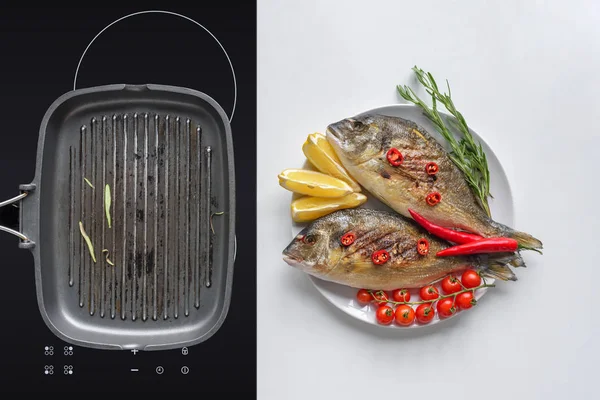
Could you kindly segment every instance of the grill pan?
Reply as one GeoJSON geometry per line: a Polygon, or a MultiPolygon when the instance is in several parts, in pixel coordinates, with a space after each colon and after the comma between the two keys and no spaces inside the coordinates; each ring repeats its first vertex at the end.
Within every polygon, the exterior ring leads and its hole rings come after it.
{"type": "Polygon", "coordinates": [[[235,178],[230,121],[220,105],[206,94],[187,88],[156,84],[138,85],[115,84],[74,90],[63,95],[50,106],[41,122],[34,180],[19,186],[20,194],[0,205],[19,205],[19,229],[0,228],[19,237],[19,246],[33,254],[38,305],[43,319],[51,331],[62,340],[80,346],[102,349],[162,350],[194,345],[209,339],[222,325],[229,307],[235,255],[235,178]],[[105,209],[106,184],[110,191],[109,213],[105,209]],[[95,262],[85,238],[86,234],[93,246],[95,262]]]}

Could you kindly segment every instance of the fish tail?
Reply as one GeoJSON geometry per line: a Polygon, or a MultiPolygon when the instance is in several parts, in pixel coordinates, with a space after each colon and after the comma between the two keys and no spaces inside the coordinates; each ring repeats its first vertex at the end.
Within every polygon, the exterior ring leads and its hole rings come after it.
{"type": "Polygon", "coordinates": [[[542,254],[541,249],[543,249],[543,243],[538,239],[527,233],[515,230],[509,227],[496,222],[492,223],[498,231],[498,236],[509,237],[516,240],[518,244],[519,249],[526,250],[532,250],[542,254]]]}
{"type": "Polygon", "coordinates": [[[516,252],[518,253],[511,254],[509,264],[514,267],[526,267],[526,265],[523,259],[520,254],[520,253],[516,252]]]}
{"type": "Polygon", "coordinates": [[[517,252],[515,253],[498,253],[487,257],[481,264],[482,265],[481,274],[484,276],[495,279],[499,279],[505,281],[517,281],[517,277],[511,269],[510,266],[517,268],[526,266],[520,254],[517,252]]]}

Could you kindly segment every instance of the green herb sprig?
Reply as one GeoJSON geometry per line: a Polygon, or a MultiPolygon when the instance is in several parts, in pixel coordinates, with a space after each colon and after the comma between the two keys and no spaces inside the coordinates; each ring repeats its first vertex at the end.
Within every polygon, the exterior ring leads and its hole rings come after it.
{"type": "Polygon", "coordinates": [[[105,209],[105,213],[109,229],[110,227],[111,229],[111,216],[110,212],[111,202],[111,194],[110,185],[106,183],[105,187],[104,200],[105,209]]]}
{"type": "Polygon", "coordinates": [[[93,189],[94,189],[94,185],[88,180],[90,179],[88,179],[84,177],[85,178],[83,178],[86,183],[93,189]]]}
{"type": "Polygon", "coordinates": [[[81,221],[79,221],[79,223],[80,231],[87,245],[91,256],[94,262],[95,263],[96,263],[96,259],[95,254],[94,247],[90,239],[85,230],[81,221]]]}
{"type": "Polygon", "coordinates": [[[448,92],[441,93],[432,74],[416,67],[411,68],[415,73],[418,80],[424,87],[426,91],[431,97],[431,108],[422,100],[416,94],[410,87],[397,85],[398,92],[404,99],[420,107],[428,118],[435,126],[438,131],[450,145],[452,150],[449,155],[452,160],[464,174],[468,183],[488,216],[491,216],[487,197],[493,197],[490,193],[490,176],[485,153],[482,148],[481,143],[476,143],[462,114],[457,110],[451,97],[450,85],[446,79],[448,92]],[[442,104],[455,119],[453,123],[455,130],[459,130],[460,138],[456,138],[438,111],[438,103],[442,104]]]}

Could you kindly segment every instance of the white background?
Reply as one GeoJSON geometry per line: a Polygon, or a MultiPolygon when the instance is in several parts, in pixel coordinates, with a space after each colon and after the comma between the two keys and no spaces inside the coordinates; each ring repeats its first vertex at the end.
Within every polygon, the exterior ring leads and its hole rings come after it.
{"type": "Polygon", "coordinates": [[[297,399],[432,398],[539,399],[580,398],[594,390],[600,356],[597,284],[600,277],[598,258],[600,143],[600,3],[591,1],[274,1],[261,0],[258,11],[258,399],[297,399]],[[358,322],[330,305],[317,291],[306,276],[282,262],[281,252],[291,239],[289,208],[290,194],[278,185],[277,173],[304,162],[301,147],[308,133],[324,130],[329,123],[376,106],[402,102],[395,90],[395,84],[410,84],[414,64],[450,81],[455,102],[473,129],[491,146],[503,165],[514,193],[515,228],[534,234],[544,241],[544,256],[526,253],[527,269],[519,271],[519,281],[494,287],[468,315],[438,325],[439,329],[400,334],[358,322]]]}

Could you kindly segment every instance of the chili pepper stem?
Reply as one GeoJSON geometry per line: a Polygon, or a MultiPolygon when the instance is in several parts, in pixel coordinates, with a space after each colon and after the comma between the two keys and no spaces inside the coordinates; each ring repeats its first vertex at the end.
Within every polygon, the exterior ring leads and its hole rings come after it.
{"type": "Polygon", "coordinates": [[[531,250],[536,252],[542,255],[543,255],[543,252],[541,250],[534,248],[525,246],[520,244],[518,247],[518,250],[531,250]]]}

